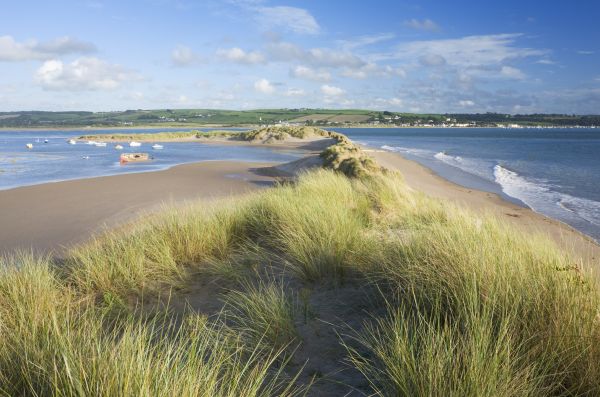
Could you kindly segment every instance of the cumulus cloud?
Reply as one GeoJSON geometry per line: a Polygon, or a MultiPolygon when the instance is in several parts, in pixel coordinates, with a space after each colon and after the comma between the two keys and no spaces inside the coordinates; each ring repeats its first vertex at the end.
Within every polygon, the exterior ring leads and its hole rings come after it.
{"type": "Polygon", "coordinates": [[[261,93],[266,94],[271,94],[275,92],[275,88],[267,79],[263,78],[259,80],[257,80],[254,84],[254,86],[255,90],[261,93]]]}
{"type": "Polygon", "coordinates": [[[471,107],[475,105],[475,102],[471,100],[460,100],[458,103],[459,106],[462,107],[471,107]]]}
{"type": "Polygon", "coordinates": [[[404,22],[404,26],[414,29],[418,30],[427,31],[436,31],[440,29],[438,25],[433,21],[430,19],[425,19],[421,20],[415,19],[411,19],[404,22]]]}
{"type": "Polygon", "coordinates": [[[202,62],[202,57],[198,54],[197,54],[190,48],[180,44],[171,51],[171,60],[175,66],[188,66],[196,64],[202,62]]]}
{"type": "Polygon", "coordinates": [[[200,61],[201,57],[195,53],[194,53],[192,49],[186,46],[182,45],[178,45],[171,53],[171,59],[174,65],[179,66],[186,66],[194,64],[200,61]]]}
{"type": "Polygon", "coordinates": [[[12,61],[47,60],[59,56],[71,54],[83,54],[95,52],[97,48],[91,43],[82,41],[67,36],[44,42],[39,42],[36,40],[31,40],[24,42],[18,42],[10,35],[0,36],[0,61],[12,61]]]}
{"type": "Polygon", "coordinates": [[[258,21],[264,26],[271,28],[276,27],[302,34],[316,34],[320,32],[320,27],[315,18],[306,10],[301,8],[286,6],[275,6],[273,7],[260,7],[256,8],[258,21]]]}
{"type": "Polygon", "coordinates": [[[517,68],[509,66],[502,66],[500,70],[500,75],[503,77],[511,79],[520,80],[525,79],[525,75],[522,71],[517,68]]]}
{"type": "Polygon", "coordinates": [[[366,64],[364,60],[348,51],[342,51],[325,48],[314,48],[306,50],[294,44],[286,42],[279,42],[277,43],[271,43],[267,48],[270,58],[276,61],[300,61],[315,67],[330,67],[335,68],[348,67],[353,68],[360,67],[366,64]]]}
{"type": "Polygon", "coordinates": [[[247,52],[238,47],[234,47],[229,49],[221,49],[217,50],[217,56],[225,60],[232,62],[243,64],[256,64],[265,62],[265,57],[261,53],[257,51],[247,52]]]}
{"type": "Polygon", "coordinates": [[[334,97],[340,96],[344,94],[345,92],[344,90],[338,87],[325,84],[321,86],[321,91],[325,96],[334,97]]]}
{"type": "Polygon", "coordinates": [[[137,74],[117,64],[111,64],[103,60],[93,57],[82,57],[70,63],[64,63],[59,60],[46,60],[36,72],[34,78],[37,83],[47,90],[91,91],[96,90],[113,90],[119,88],[123,82],[139,79],[137,74]]]}
{"type": "Polygon", "coordinates": [[[299,65],[292,69],[290,73],[293,77],[309,80],[321,82],[325,82],[330,81],[331,75],[329,72],[316,70],[305,66],[299,65]]]}
{"type": "Polygon", "coordinates": [[[384,77],[388,78],[393,77],[406,77],[406,72],[404,69],[397,67],[393,67],[389,65],[380,66],[375,63],[371,62],[363,66],[355,69],[347,68],[342,71],[341,75],[345,77],[356,79],[366,79],[370,77],[384,77]]]}

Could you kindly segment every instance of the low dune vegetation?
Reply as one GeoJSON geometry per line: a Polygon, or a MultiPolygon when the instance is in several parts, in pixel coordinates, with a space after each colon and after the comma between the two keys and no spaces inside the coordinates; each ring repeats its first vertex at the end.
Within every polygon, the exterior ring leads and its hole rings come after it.
{"type": "Polygon", "coordinates": [[[596,280],[586,273],[579,259],[560,250],[544,236],[525,234],[494,219],[426,196],[409,188],[398,174],[383,170],[344,136],[334,137],[337,143],[322,154],[325,168],[303,173],[294,181],[239,198],[167,209],[73,249],[62,262],[20,254],[4,259],[0,285],[0,393],[7,395],[291,396],[298,395],[463,396],[584,396],[600,394],[600,293],[596,280]]]}

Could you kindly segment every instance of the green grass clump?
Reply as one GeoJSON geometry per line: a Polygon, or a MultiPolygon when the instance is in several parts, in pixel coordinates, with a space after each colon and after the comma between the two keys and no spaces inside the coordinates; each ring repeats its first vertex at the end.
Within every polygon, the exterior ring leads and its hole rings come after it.
{"type": "Polygon", "coordinates": [[[292,395],[296,393],[289,380],[283,377],[275,362],[281,354],[277,349],[263,350],[259,347],[250,348],[231,330],[222,324],[194,321],[194,315],[189,315],[181,327],[166,313],[152,319],[145,319],[134,314],[124,314],[116,322],[102,306],[79,295],[64,282],[50,266],[47,259],[36,259],[26,256],[3,263],[5,269],[0,277],[0,392],[5,395],[37,395],[60,396],[102,395],[205,396],[260,396],[274,394],[292,395]]]}
{"type": "Polygon", "coordinates": [[[323,166],[341,172],[349,177],[360,178],[374,173],[381,172],[381,167],[370,157],[363,152],[359,147],[352,143],[342,139],[336,144],[329,147],[319,154],[323,160],[323,166]]]}
{"type": "Polygon", "coordinates": [[[294,323],[295,304],[291,297],[287,295],[282,286],[272,283],[259,282],[256,286],[249,283],[244,283],[242,290],[233,290],[226,295],[226,307],[229,311],[231,320],[235,326],[252,346],[263,345],[278,349],[289,347],[298,337],[294,323]]]}

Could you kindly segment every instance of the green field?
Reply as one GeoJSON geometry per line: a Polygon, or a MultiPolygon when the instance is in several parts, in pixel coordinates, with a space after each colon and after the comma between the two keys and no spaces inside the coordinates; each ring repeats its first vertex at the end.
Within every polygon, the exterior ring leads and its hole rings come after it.
{"type": "Polygon", "coordinates": [[[281,122],[300,124],[326,126],[379,125],[423,125],[449,123],[471,124],[475,126],[493,126],[503,124],[572,126],[579,125],[583,126],[600,125],[600,116],[557,115],[547,114],[525,115],[512,115],[491,113],[479,114],[422,114],[350,109],[345,110],[327,109],[303,109],[261,109],[244,111],[228,110],[201,109],[132,110],[109,112],[48,112],[34,111],[12,112],[0,112],[0,128],[21,128],[120,127],[161,126],[168,127],[272,125],[281,122]]]}

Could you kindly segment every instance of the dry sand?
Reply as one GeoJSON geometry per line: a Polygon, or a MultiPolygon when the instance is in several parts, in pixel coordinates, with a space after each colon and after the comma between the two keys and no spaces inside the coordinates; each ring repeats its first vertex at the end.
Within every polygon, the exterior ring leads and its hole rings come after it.
{"type": "Polygon", "coordinates": [[[396,153],[365,149],[373,157],[383,166],[389,169],[400,171],[409,186],[430,196],[451,201],[474,210],[492,214],[505,221],[529,232],[546,234],[558,243],[560,247],[581,257],[593,269],[599,269],[600,263],[600,246],[587,236],[565,224],[537,213],[529,209],[509,202],[495,194],[463,187],[448,181],[437,175],[425,167],[413,161],[405,159],[396,153]]]}
{"type": "Polygon", "coordinates": [[[10,253],[16,250],[32,250],[39,253],[53,251],[57,254],[64,252],[64,248],[88,239],[94,234],[132,219],[143,210],[151,210],[170,203],[179,203],[196,199],[212,199],[235,194],[243,194],[272,184],[275,178],[257,174],[257,169],[273,164],[211,161],[177,166],[164,171],[119,175],[43,184],[0,191],[0,255],[10,253]]]}

